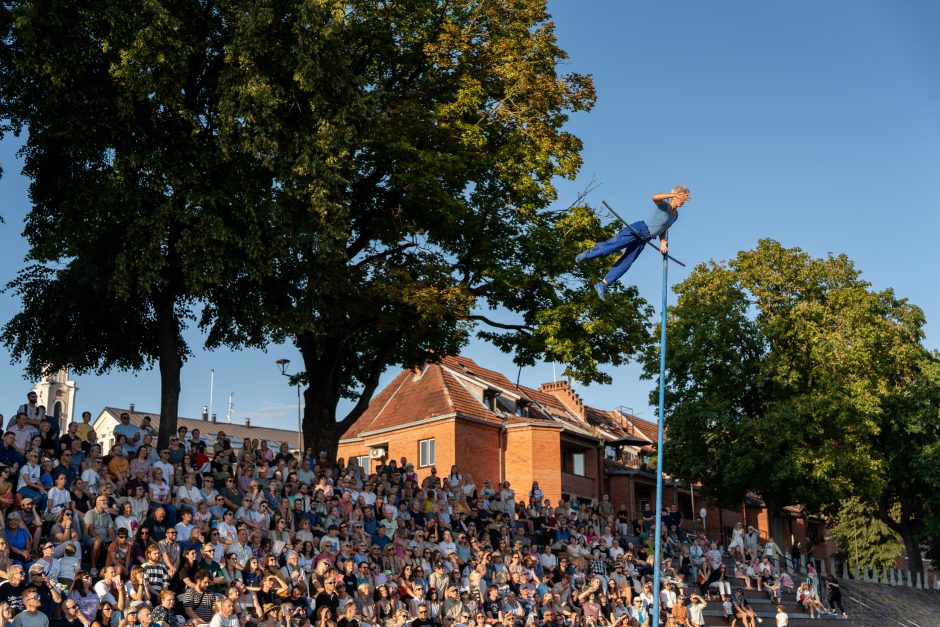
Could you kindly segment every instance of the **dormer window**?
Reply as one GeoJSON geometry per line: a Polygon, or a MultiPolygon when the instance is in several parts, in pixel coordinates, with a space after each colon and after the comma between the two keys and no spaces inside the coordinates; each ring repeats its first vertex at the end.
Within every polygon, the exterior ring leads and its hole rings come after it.
{"type": "Polygon", "coordinates": [[[519,398],[521,399],[517,399],[516,404],[515,412],[517,416],[524,417],[529,417],[529,409],[531,403],[526,399],[519,398]]]}
{"type": "Polygon", "coordinates": [[[501,393],[500,391],[492,388],[488,388],[483,391],[483,403],[486,408],[495,413],[497,412],[497,400],[501,393]]]}

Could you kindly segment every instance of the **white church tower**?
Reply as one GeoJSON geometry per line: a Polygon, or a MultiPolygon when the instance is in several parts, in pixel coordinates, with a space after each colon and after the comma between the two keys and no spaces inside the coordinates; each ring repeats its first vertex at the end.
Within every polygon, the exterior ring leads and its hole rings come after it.
{"type": "Polygon", "coordinates": [[[34,386],[33,391],[37,393],[37,400],[38,404],[45,406],[47,415],[57,417],[60,431],[64,433],[68,424],[73,421],[74,406],[77,389],[76,382],[68,379],[68,370],[64,368],[53,374],[46,376],[34,386]]]}

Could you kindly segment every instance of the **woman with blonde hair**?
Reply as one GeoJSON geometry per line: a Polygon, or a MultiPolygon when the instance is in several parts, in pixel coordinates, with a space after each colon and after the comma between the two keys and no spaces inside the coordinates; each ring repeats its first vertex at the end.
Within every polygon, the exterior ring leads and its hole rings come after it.
{"type": "Polygon", "coordinates": [[[608,287],[618,280],[630,267],[650,240],[660,237],[660,252],[665,255],[668,251],[667,230],[679,217],[678,208],[690,200],[689,189],[680,185],[672,188],[670,192],[654,194],[652,199],[656,208],[646,220],[637,221],[631,225],[626,225],[613,237],[605,241],[597,243],[594,247],[577,255],[575,259],[577,264],[585,260],[606,256],[622,250],[622,255],[602,280],[594,286],[601,300],[605,300],[608,287]]]}

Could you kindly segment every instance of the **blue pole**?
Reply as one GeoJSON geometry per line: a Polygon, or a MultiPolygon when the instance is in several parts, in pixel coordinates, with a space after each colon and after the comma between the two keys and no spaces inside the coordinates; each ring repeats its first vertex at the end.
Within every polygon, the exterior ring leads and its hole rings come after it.
{"type": "Polygon", "coordinates": [[[653,616],[652,627],[660,627],[661,545],[662,505],[663,477],[662,473],[663,463],[663,448],[665,389],[666,343],[666,309],[667,305],[668,267],[669,260],[667,255],[663,255],[661,323],[660,358],[659,405],[657,447],[655,531],[654,549],[653,616]]]}

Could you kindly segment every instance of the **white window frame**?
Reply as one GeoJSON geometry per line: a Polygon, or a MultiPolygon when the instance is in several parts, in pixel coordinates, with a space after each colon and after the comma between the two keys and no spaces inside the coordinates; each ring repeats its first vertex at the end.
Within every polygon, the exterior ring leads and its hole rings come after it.
{"type": "Polygon", "coordinates": [[[419,449],[418,453],[419,467],[429,467],[435,465],[436,450],[435,438],[429,438],[418,442],[419,449]]]}
{"type": "Polygon", "coordinates": [[[364,474],[367,478],[370,473],[371,456],[367,454],[363,456],[358,456],[357,460],[360,468],[362,468],[364,474]]]}
{"type": "Polygon", "coordinates": [[[583,477],[587,475],[585,475],[585,453],[572,453],[572,472],[574,475],[583,477]]]}

